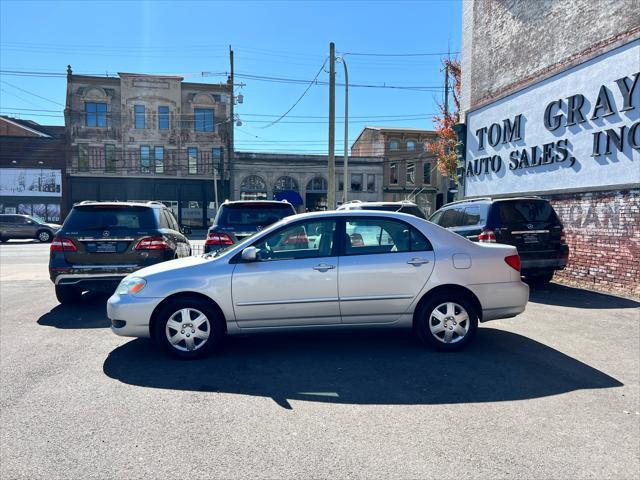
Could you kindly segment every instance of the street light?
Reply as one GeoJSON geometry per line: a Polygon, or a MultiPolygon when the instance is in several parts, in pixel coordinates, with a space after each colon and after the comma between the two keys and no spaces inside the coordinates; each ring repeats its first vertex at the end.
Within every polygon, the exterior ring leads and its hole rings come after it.
{"type": "Polygon", "coordinates": [[[344,127],[344,134],[343,175],[343,204],[347,202],[348,196],[347,192],[348,168],[348,71],[345,59],[345,54],[337,58],[344,66],[345,82],[345,104],[344,127]]]}

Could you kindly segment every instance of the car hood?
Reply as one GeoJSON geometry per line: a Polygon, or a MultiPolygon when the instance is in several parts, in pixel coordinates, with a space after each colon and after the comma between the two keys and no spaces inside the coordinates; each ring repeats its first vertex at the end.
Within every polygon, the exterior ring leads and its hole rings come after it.
{"type": "Polygon", "coordinates": [[[51,223],[46,223],[42,225],[44,225],[54,230],[58,230],[61,229],[62,225],[51,223]]]}
{"type": "Polygon", "coordinates": [[[206,263],[214,262],[218,259],[201,255],[199,256],[194,256],[162,262],[136,271],[129,276],[132,277],[141,277],[145,278],[156,275],[181,270],[206,263]]]}

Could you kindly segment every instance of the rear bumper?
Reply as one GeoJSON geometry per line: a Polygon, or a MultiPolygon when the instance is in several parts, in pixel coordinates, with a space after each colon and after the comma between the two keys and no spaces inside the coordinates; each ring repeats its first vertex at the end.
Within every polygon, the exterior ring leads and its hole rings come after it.
{"type": "Polygon", "coordinates": [[[58,274],[53,280],[55,285],[71,285],[88,290],[98,290],[111,291],[115,290],[120,281],[127,275],[125,274],[111,274],[93,275],[89,276],[85,274],[58,274]]]}
{"type": "Polygon", "coordinates": [[[534,272],[559,270],[564,269],[568,263],[569,253],[569,249],[568,245],[562,245],[561,249],[553,257],[534,258],[527,258],[526,254],[521,256],[521,270],[523,275],[534,272]]]}
{"type": "Polygon", "coordinates": [[[467,286],[476,296],[479,300],[482,308],[482,322],[503,318],[509,318],[518,315],[524,311],[529,298],[529,286],[525,283],[521,281],[468,285],[467,286]]]}

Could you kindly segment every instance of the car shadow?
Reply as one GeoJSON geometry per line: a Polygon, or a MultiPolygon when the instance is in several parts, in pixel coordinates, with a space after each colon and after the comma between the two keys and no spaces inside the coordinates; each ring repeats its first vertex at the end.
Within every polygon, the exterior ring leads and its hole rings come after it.
{"type": "Polygon", "coordinates": [[[556,283],[552,283],[542,286],[531,286],[530,293],[530,302],[544,304],[579,308],[598,309],[633,308],[640,308],[640,302],[624,298],[573,287],[556,283]]]}
{"type": "Polygon", "coordinates": [[[517,334],[491,328],[480,328],[475,342],[466,350],[454,353],[443,353],[422,347],[407,330],[384,331],[380,330],[262,335],[229,338],[219,354],[201,360],[182,361],[166,356],[154,348],[151,341],[144,339],[133,340],[112,351],[104,362],[103,370],[106,375],[127,384],[145,387],[186,391],[219,392],[268,397],[284,408],[292,409],[289,399],[346,404],[446,404],[509,401],[543,397],[577,390],[619,387],[622,383],[600,371],[547,346],[517,334]]]}
{"type": "Polygon", "coordinates": [[[81,301],[75,304],[64,305],[60,304],[39,318],[37,322],[39,325],[53,327],[63,329],[79,329],[102,328],[107,328],[111,325],[106,314],[106,301],[109,295],[97,292],[88,292],[82,295],[81,301]]]}

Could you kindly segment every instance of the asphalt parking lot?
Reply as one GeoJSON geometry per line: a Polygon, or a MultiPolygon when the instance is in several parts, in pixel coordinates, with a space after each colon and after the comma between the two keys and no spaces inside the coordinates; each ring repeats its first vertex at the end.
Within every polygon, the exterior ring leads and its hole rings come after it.
{"type": "Polygon", "coordinates": [[[47,273],[48,245],[12,241],[0,246],[0,478],[404,478],[639,478],[640,469],[640,303],[555,284],[533,292],[526,312],[517,318],[483,324],[473,345],[462,353],[444,354],[419,347],[408,331],[378,331],[250,336],[230,339],[222,353],[201,361],[179,361],[163,356],[146,340],[115,337],[108,328],[104,296],[88,295],[79,306],[59,306],[47,273]]]}

